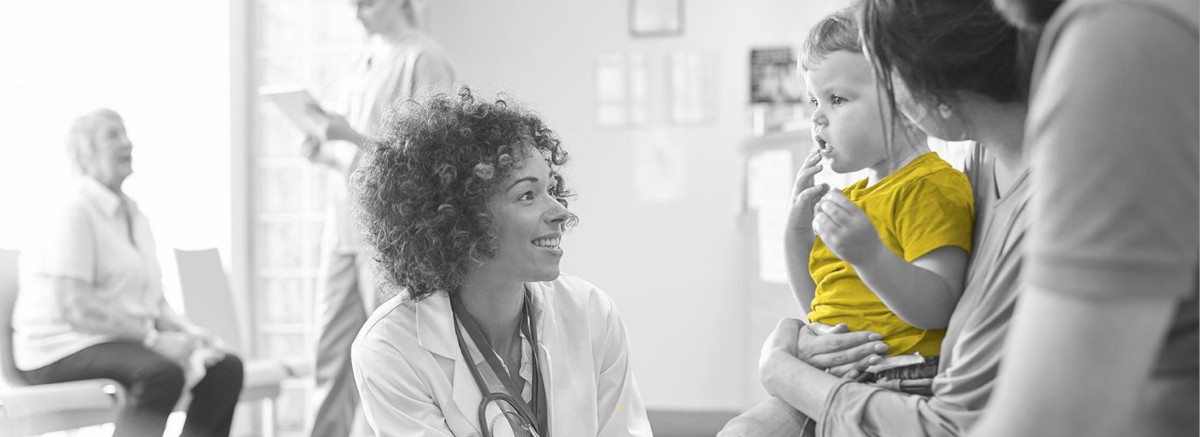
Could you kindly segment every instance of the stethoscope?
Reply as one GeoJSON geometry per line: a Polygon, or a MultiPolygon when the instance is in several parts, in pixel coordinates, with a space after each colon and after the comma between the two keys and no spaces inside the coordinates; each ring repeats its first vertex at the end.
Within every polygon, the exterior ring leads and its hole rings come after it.
{"type": "MultiPolygon", "coordinates": [[[[533,325],[529,290],[526,288],[521,328],[535,349],[531,351],[533,371],[533,399],[528,405],[514,397],[510,392],[520,393],[520,388],[516,387],[509,375],[500,376],[504,367],[499,361],[489,343],[464,307],[457,294],[451,293],[452,310],[455,321],[454,326],[460,350],[473,377],[483,396],[478,408],[478,422],[484,437],[492,437],[491,427],[487,423],[486,412],[488,403],[494,402],[507,404],[510,410],[515,411],[520,427],[530,433],[532,437],[549,436],[548,427],[544,421],[535,421],[534,414],[530,409],[537,411],[539,418],[545,420],[544,390],[540,368],[540,362],[536,348],[539,343],[536,330],[533,325]],[[478,339],[494,353],[490,354],[480,351],[506,390],[496,391],[491,390],[484,379],[472,356],[460,329],[460,323],[469,333],[473,339],[478,339]]],[[[500,409],[504,417],[509,418],[513,413],[500,409]]]]}

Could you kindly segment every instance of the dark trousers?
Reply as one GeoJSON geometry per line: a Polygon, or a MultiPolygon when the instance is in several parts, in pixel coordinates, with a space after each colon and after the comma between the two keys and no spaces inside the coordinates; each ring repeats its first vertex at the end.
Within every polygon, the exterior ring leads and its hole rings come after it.
{"type": "MultiPolygon", "coordinates": [[[[52,383],[99,378],[114,379],[124,386],[127,396],[125,408],[118,415],[114,437],[161,437],[169,415],[180,398],[185,381],[183,369],[176,363],[136,342],[111,342],[94,345],[41,368],[22,372],[31,384],[52,383]]],[[[191,390],[192,396],[181,437],[225,437],[229,435],[233,414],[243,382],[243,364],[237,356],[228,353],[222,360],[207,369],[205,377],[191,390]]]]}

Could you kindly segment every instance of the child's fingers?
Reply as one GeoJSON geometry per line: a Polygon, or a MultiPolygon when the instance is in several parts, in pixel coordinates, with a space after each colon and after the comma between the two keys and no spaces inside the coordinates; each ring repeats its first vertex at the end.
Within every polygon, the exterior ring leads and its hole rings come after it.
{"type": "Polygon", "coordinates": [[[817,165],[817,166],[804,168],[797,172],[796,178],[794,184],[793,193],[797,193],[812,186],[813,186],[813,177],[822,170],[823,166],[817,165]]]}
{"type": "Polygon", "coordinates": [[[842,226],[830,218],[829,215],[821,211],[817,211],[815,218],[814,216],[813,226],[814,232],[823,238],[828,243],[830,238],[835,236],[841,231],[842,226]]]}
{"type": "Polygon", "coordinates": [[[815,165],[820,162],[821,158],[818,149],[813,149],[803,162],[801,168],[806,168],[811,167],[815,165]]]}
{"type": "Polygon", "coordinates": [[[813,211],[823,194],[824,186],[815,186],[813,187],[809,187],[800,192],[798,196],[794,199],[793,205],[813,211]]]}
{"type": "Polygon", "coordinates": [[[848,225],[852,218],[851,214],[842,207],[831,201],[821,201],[816,206],[823,212],[829,215],[831,219],[841,225],[848,225]]]}

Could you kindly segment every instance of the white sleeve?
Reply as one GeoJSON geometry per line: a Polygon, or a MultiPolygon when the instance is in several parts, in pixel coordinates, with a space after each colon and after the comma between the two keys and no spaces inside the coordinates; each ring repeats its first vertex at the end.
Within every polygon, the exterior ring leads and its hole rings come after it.
{"type": "Polygon", "coordinates": [[[436,405],[430,392],[404,354],[387,340],[371,336],[364,336],[355,341],[352,348],[352,367],[359,394],[367,421],[377,437],[404,436],[436,436],[453,437],[440,408],[436,405]]]}
{"type": "Polygon", "coordinates": [[[599,301],[593,303],[593,307],[598,309],[600,316],[596,319],[605,321],[603,328],[593,334],[593,349],[600,349],[597,382],[597,412],[598,436],[652,436],[651,430],[644,406],[633,375],[629,359],[627,334],[622,319],[615,305],[607,295],[598,293],[593,296],[599,301]]]}

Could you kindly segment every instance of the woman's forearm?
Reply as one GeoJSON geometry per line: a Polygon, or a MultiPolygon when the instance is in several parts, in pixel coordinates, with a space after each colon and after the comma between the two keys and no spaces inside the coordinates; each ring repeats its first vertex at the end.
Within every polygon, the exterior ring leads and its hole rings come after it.
{"type": "Polygon", "coordinates": [[[960,292],[951,286],[945,278],[929,270],[905,261],[884,246],[870,261],[854,266],[860,278],[893,312],[910,325],[922,329],[944,329],[957,303],[960,292]]]}
{"type": "Polygon", "coordinates": [[[1147,295],[1132,299],[1096,299],[1063,295],[1033,288],[1024,291],[1013,317],[1005,348],[1004,368],[996,382],[996,389],[984,417],[972,436],[1067,435],[1110,436],[1125,435],[1161,344],[1178,303],[1169,297],[1147,295]]]}
{"type": "Polygon", "coordinates": [[[768,393],[786,402],[794,408],[810,417],[818,417],[822,410],[824,400],[838,383],[840,379],[805,363],[796,357],[781,354],[777,359],[776,368],[765,377],[763,383],[768,393]]]}
{"type": "Polygon", "coordinates": [[[111,307],[95,298],[92,287],[83,281],[71,278],[54,278],[54,286],[59,298],[60,311],[65,321],[78,331],[129,340],[142,340],[149,331],[147,320],[114,313],[111,307]]]}
{"type": "Polygon", "coordinates": [[[811,310],[811,303],[815,296],[815,284],[809,271],[808,266],[814,239],[807,239],[789,232],[785,233],[784,251],[787,273],[791,289],[799,304],[803,318],[807,319],[807,315],[811,310]]]}

